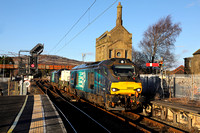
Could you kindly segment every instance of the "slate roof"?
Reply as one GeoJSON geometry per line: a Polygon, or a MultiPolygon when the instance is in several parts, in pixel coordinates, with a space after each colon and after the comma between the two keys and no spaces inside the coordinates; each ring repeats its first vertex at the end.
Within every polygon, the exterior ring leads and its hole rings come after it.
{"type": "Polygon", "coordinates": [[[170,72],[172,73],[170,74],[184,74],[184,66],[182,65],[180,66],[174,70],[170,72]]]}

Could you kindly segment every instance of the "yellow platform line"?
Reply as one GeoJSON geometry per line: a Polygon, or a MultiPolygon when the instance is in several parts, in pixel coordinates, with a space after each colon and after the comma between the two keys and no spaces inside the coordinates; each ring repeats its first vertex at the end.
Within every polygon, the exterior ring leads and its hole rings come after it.
{"type": "Polygon", "coordinates": [[[39,95],[34,95],[34,103],[32,117],[31,124],[30,128],[29,133],[44,133],[45,131],[45,127],[44,114],[42,105],[41,96],[39,95]]]}

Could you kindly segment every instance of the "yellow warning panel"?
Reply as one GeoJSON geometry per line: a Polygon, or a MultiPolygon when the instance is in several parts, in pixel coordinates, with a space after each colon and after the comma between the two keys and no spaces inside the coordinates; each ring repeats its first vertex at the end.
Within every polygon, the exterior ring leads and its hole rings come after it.
{"type": "Polygon", "coordinates": [[[43,128],[45,128],[44,125],[45,127],[44,122],[43,109],[42,105],[41,96],[39,95],[34,95],[34,103],[32,117],[31,124],[30,128],[29,133],[43,133],[45,129],[43,128]]]}

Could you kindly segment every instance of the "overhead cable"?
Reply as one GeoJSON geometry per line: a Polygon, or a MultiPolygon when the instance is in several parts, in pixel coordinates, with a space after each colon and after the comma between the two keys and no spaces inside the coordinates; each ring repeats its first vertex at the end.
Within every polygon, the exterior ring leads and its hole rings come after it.
{"type": "Polygon", "coordinates": [[[108,10],[119,0],[117,0],[113,3],[100,14],[94,19],[90,22],[92,23],[88,23],[88,25],[87,25],[78,33],[69,41],[66,43],[65,44],[65,45],[58,50],[57,50],[55,54],[59,52],[61,50],[68,44],[72,41],[79,35],[84,31],[93,23],[100,17],[108,10]]]}
{"type": "Polygon", "coordinates": [[[70,29],[58,42],[50,51],[50,52],[56,48],[63,40],[72,30],[78,23],[85,15],[95,3],[97,1],[95,0],[91,5],[84,13],[77,21],[70,29]]]}

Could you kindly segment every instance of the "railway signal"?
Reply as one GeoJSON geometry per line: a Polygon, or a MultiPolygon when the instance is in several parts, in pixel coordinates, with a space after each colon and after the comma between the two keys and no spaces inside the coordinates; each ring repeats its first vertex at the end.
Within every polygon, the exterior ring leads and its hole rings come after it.
{"type": "Polygon", "coordinates": [[[149,67],[159,67],[159,63],[146,63],[146,66],[149,67]]]}
{"type": "Polygon", "coordinates": [[[40,55],[43,51],[44,47],[45,46],[40,43],[38,43],[34,48],[30,50],[30,54],[33,55],[40,55]]]}
{"type": "MultiPolygon", "coordinates": [[[[164,60],[162,56],[160,60],[156,60],[157,63],[146,63],[146,67],[150,67],[150,73],[153,73],[153,67],[158,67],[160,68],[160,73],[162,73],[164,65],[163,62],[164,60]]],[[[157,69],[158,68],[156,68],[156,69],[157,69]]]]}
{"type": "Polygon", "coordinates": [[[36,46],[29,51],[30,50],[21,50],[19,51],[19,55],[18,55],[21,60],[20,62],[19,60],[19,73],[17,74],[21,75],[21,78],[20,83],[21,81],[20,88],[20,95],[26,95],[27,93],[27,86],[31,86],[30,85],[28,82],[24,82],[24,76],[27,75],[27,76],[30,75],[36,75],[38,72],[38,55],[40,55],[43,51],[44,47],[45,46],[39,43],[36,46]],[[21,51],[22,52],[29,52],[30,54],[30,56],[28,56],[28,61],[26,57],[23,62],[22,56],[21,58],[20,56],[21,51]],[[26,65],[27,63],[28,64],[27,66],[29,67],[26,67],[26,65]],[[27,83],[24,85],[22,84],[27,83]]]}
{"type": "Polygon", "coordinates": [[[164,66],[163,61],[158,62],[160,63],[146,63],[146,66],[149,67],[160,67],[160,68],[164,66]]]}
{"type": "Polygon", "coordinates": [[[160,61],[159,66],[159,67],[163,67],[164,66],[163,61],[160,61]]]}
{"type": "Polygon", "coordinates": [[[29,74],[34,75],[36,75],[38,72],[38,55],[40,55],[43,51],[44,47],[45,46],[39,43],[35,46],[35,47],[30,50],[31,57],[30,55],[29,60],[29,74]]]}
{"type": "Polygon", "coordinates": [[[37,56],[31,55],[33,56],[29,56],[29,74],[34,75],[38,73],[38,62],[37,64],[38,60],[38,56],[37,56]]]}

